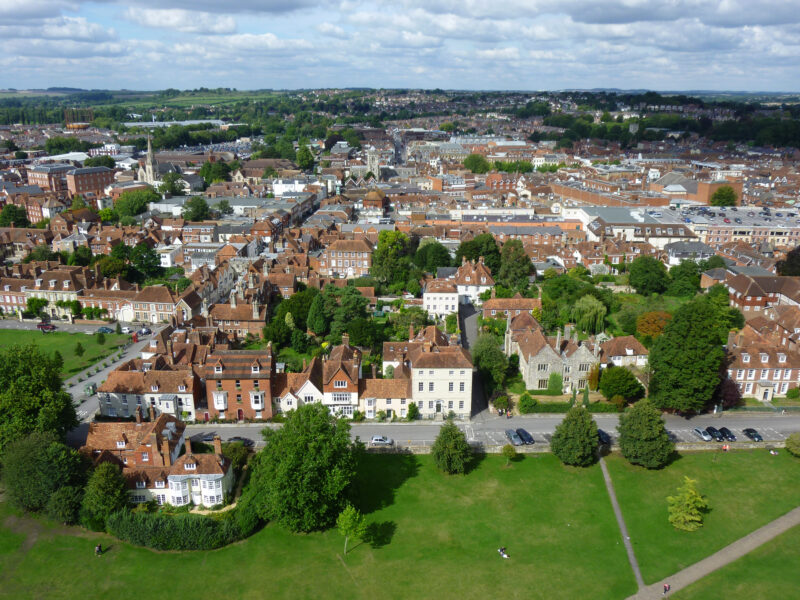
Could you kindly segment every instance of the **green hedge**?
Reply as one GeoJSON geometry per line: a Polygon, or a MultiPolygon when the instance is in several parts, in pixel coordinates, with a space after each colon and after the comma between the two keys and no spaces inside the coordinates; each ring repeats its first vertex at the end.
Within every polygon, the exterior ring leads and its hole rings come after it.
{"type": "Polygon", "coordinates": [[[118,538],[136,545],[152,548],[158,550],[209,550],[224,546],[249,536],[258,528],[261,522],[255,511],[247,507],[237,508],[216,517],[192,514],[183,514],[169,515],[161,513],[134,512],[127,510],[116,512],[109,517],[106,523],[107,531],[118,538]]]}
{"type": "MultiPolygon", "coordinates": [[[[570,402],[548,402],[546,403],[538,402],[525,413],[566,413],[571,407],[570,402]]],[[[587,410],[592,413],[617,413],[617,408],[615,405],[602,403],[590,403],[587,410]]]]}

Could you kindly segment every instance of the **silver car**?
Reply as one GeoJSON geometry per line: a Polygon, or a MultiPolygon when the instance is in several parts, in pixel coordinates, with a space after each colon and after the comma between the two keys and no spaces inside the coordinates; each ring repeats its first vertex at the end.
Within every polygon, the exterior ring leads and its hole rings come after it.
{"type": "Polygon", "coordinates": [[[383,436],[377,435],[372,437],[370,440],[370,445],[375,446],[392,446],[395,442],[390,438],[383,436]]]}
{"type": "Polygon", "coordinates": [[[711,442],[713,439],[709,433],[703,429],[699,428],[694,428],[693,431],[694,434],[701,439],[706,442],[711,442]]]}

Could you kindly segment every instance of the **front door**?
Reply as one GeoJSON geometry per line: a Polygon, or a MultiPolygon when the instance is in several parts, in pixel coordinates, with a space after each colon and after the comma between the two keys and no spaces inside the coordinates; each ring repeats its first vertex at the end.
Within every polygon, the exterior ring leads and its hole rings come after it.
{"type": "Polygon", "coordinates": [[[243,411],[242,409],[238,409],[237,412],[237,418],[239,421],[243,421],[244,419],[243,411]]]}
{"type": "Polygon", "coordinates": [[[442,406],[441,402],[436,402],[436,413],[441,413],[442,411],[442,406]]]}

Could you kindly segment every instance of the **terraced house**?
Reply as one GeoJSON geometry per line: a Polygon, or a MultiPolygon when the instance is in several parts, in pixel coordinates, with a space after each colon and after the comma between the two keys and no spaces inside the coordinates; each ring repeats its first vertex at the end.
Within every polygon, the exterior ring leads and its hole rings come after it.
{"type": "Polygon", "coordinates": [[[206,381],[206,398],[207,406],[200,418],[207,421],[213,419],[242,421],[247,419],[264,420],[272,418],[272,404],[271,379],[274,375],[274,367],[271,344],[264,349],[256,350],[218,350],[208,355],[205,365],[201,365],[206,381]]]}

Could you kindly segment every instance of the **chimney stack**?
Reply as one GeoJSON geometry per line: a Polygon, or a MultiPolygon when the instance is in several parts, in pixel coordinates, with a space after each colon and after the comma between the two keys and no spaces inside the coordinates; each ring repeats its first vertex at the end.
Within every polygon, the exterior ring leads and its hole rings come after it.
{"type": "Polygon", "coordinates": [[[347,333],[343,333],[342,336],[342,344],[345,346],[349,346],[349,334],[347,333]]]}
{"type": "Polygon", "coordinates": [[[492,287],[491,290],[491,298],[495,298],[496,296],[496,291],[494,287],[492,287]]]}
{"type": "Polygon", "coordinates": [[[166,445],[166,449],[162,452],[164,466],[168,467],[172,466],[172,458],[168,442],[166,445]]]}
{"type": "Polygon", "coordinates": [[[213,437],[213,445],[215,454],[218,455],[218,456],[222,454],[221,438],[218,435],[213,437]]]}
{"type": "Polygon", "coordinates": [[[171,338],[168,338],[166,342],[166,355],[167,363],[173,366],[174,362],[173,343],[171,338]]]}
{"type": "Polygon", "coordinates": [[[375,379],[377,378],[377,367],[376,363],[373,362],[371,366],[372,374],[372,378],[375,379]]]}
{"type": "Polygon", "coordinates": [[[189,437],[185,437],[184,444],[185,442],[185,454],[187,455],[191,455],[192,453],[191,440],[189,437]]]}
{"type": "Polygon", "coordinates": [[[156,417],[155,416],[155,409],[153,405],[151,404],[149,408],[149,414],[151,423],[152,422],[154,422],[156,417]]]}
{"type": "Polygon", "coordinates": [[[557,333],[556,346],[556,350],[559,354],[560,353],[561,339],[561,329],[559,329],[557,333]]]}
{"type": "Polygon", "coordinates": [[[237,307],[237,299],[235,290],[231,292],[230,299],[230,305],[233,310],[237,307]]]}
{"type": "Polygon", "coordinates": [[[136,423],[141,425],[142,421],[142,414],[141,409],[138,405],[135,410],[136,414],[136,423]]]}
{"type": "Polygon", "coordinates": [[[305,357],[303,360],[303,365],[302,370],[304,373],[307,367],[307,361],[305,357]]]}
{"type": "Polygon", "coordinates": [[[414,337],[414,328],[412,323],[410,326],[409,324],[409,341],[413,341],[414,337]]]}
{"type": "Polygon", "coordinates": [[[253,300],[252,307],[252,316],[253,320],[257,320],[259,316],[259,305],[257,301],[253,300]]]}

